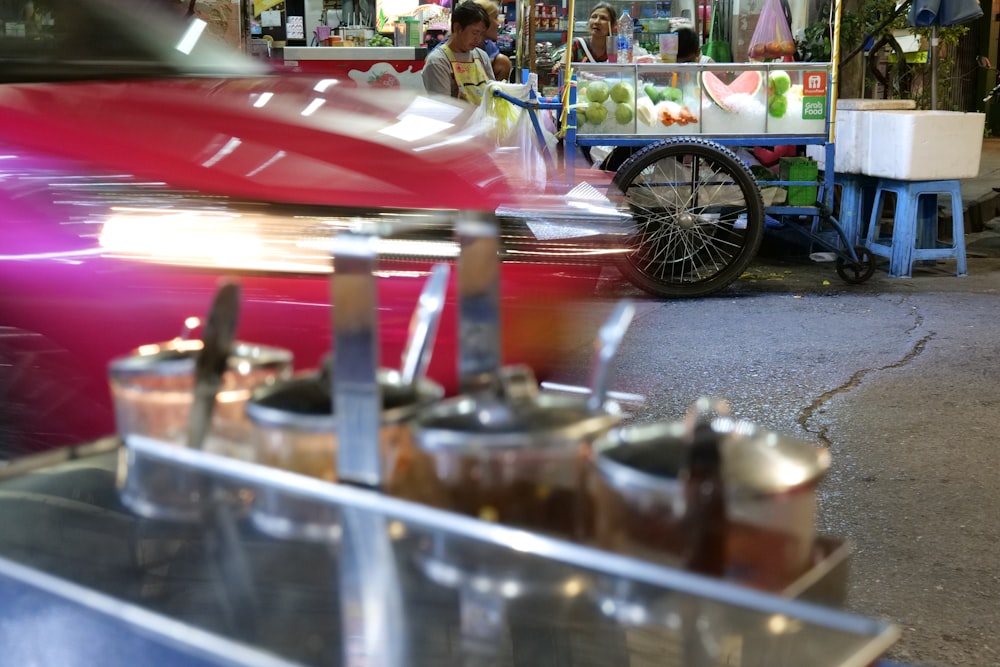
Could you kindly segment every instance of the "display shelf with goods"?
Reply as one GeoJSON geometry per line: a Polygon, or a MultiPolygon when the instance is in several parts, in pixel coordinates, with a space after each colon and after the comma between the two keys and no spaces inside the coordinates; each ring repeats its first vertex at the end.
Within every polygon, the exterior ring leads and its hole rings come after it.
{"type": "Polygon", "coordinates": [[[756,145],[763,141],[768,143],[817,144],[826,142],[830,67],[823,63],[679,64],[580,64],[573,65],[577,75],[578,104],[585,102],[592,106],[577,108],[576,140],[581,145],[590,145],[610,139],[639,141],[679,135],[711,136],[729,144],[756,145]]]}

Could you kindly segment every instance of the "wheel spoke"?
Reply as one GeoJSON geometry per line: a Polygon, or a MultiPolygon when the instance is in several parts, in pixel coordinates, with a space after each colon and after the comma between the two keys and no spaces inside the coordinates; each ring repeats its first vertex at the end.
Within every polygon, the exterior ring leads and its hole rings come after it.
{"type": "MultiPolygon", "coordinates": [[[[715,283],[724,286],[739,276],[758,246],[763,229],[763,210],[753,177],[730,151],[701,140],[678,140],[670,145],[657,146],[658,150],[637,154],[632,176],[620,184],[624,202],[635,219],[635,231],[629,242],[631,250],[625,258],[638,273],[640,286],[664,284],[664,290],[677,291],[690,285],[692,290],[707,294],[715,283]]],[[[632,165],[627,163],[621,166],[623,172],[632,165]]]]}

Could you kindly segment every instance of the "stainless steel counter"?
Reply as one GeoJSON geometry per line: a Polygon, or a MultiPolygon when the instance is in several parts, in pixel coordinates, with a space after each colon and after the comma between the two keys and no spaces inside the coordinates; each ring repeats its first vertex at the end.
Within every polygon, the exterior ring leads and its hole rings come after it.
{"type": "Polygon", "coordinates": [[[245,517],[208,509],[204,524],[170,523],[137,518],[120,503],[115,488],[120,448],[111,438],[79,449],[64,450],[0,470],[0,615],[0,643],[16,657],[37,656],[10,664],[194,665],[270,664],[331,665],[637,665],[655,654],[658,665],[863,666],[875,660],[898,637],[897,627],[808,603],[781,598],[613,554],[392,499],[368,490],[337,485],[139,438],[129,442],[140,456],[210,472],[214,479],[235,482],[245,495],[264,486],[333,510],[339,525],[335,540],[312,542],[276,539],[259,533],[245,517]]]}

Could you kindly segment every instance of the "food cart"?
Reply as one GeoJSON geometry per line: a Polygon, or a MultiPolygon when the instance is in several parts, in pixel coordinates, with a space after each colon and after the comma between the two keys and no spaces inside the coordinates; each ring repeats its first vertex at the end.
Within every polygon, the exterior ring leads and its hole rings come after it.
{"type": "MultiPolygon", "coordinates": [[[[833,164],[840,9],[839,1],[835,7],[832,61],[828,63],[765,62],[693,64],[654,62],[634,63],[571,63],[568,48],[564,68],[569,82],[559,99],[536,97],[528,105],[507,95],[508,100],[532,110],[553,110],[562,116],[567,173],[575,171],[578,151],[610,146],[610,154],[594,165],[614,173],[610,197],[634,216],[635,230],[618,266],[633,283],[652,294],[669,297],[706,295],[718,291],[738,278],[756,254],[767,224],[781,225],[783,220],[796,220],[787,227],[804,234],[813,245],[834,254],[837,273],[848,283],[862,283],[874,274],[875,258],[869,250],[846,236],[834,214],[834,171],[827,169],[820,180],[816,163],[804,158],[788,160],[777,177],[762,181],[748,167],[739,152],[755,146],[819,146],[825,151],[826,164],[833,164]]],[[[573,43],[573,24],[570,20],[566,43],[573,43]]],[[[569,1],[569,13],[573,16],[575,2],[569,1]]]]}

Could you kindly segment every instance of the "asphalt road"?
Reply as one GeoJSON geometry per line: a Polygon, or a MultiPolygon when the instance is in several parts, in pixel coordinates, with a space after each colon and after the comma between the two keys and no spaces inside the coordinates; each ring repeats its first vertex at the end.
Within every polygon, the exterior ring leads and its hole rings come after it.
{"type": "MultiPolygon", "coordinates": [[[[1000,473],[998,436],[1000,397],[1000,235],[992,229],[968,237],[969,277],[954,277],[954,262],[917,268],[913,279],[889,279],[883,267],[863,286],[841,283],[832,265],[760,257],[738,282],[721,294],[703,299],[664,301],[647,298],[608,269],[594,300],[580,304],[581,315],[594,332],[619,298],[637,299],[638,311],[618,356],[613,388],[645,395],[648,402],[632,416],[639,422],[677,420],[696,397],[710,394],[730,400],[735,414],[773,430],[830,447],[833,469],[820,487],[819,530],[848,539],[853,546],[847,610],[900,624],[903,636],[886,657],[899,662],[930,667],[1000,665],[1000,473]]],[[[582,362],[560,379],[586,384],[588,364],[582,362]]]]}

